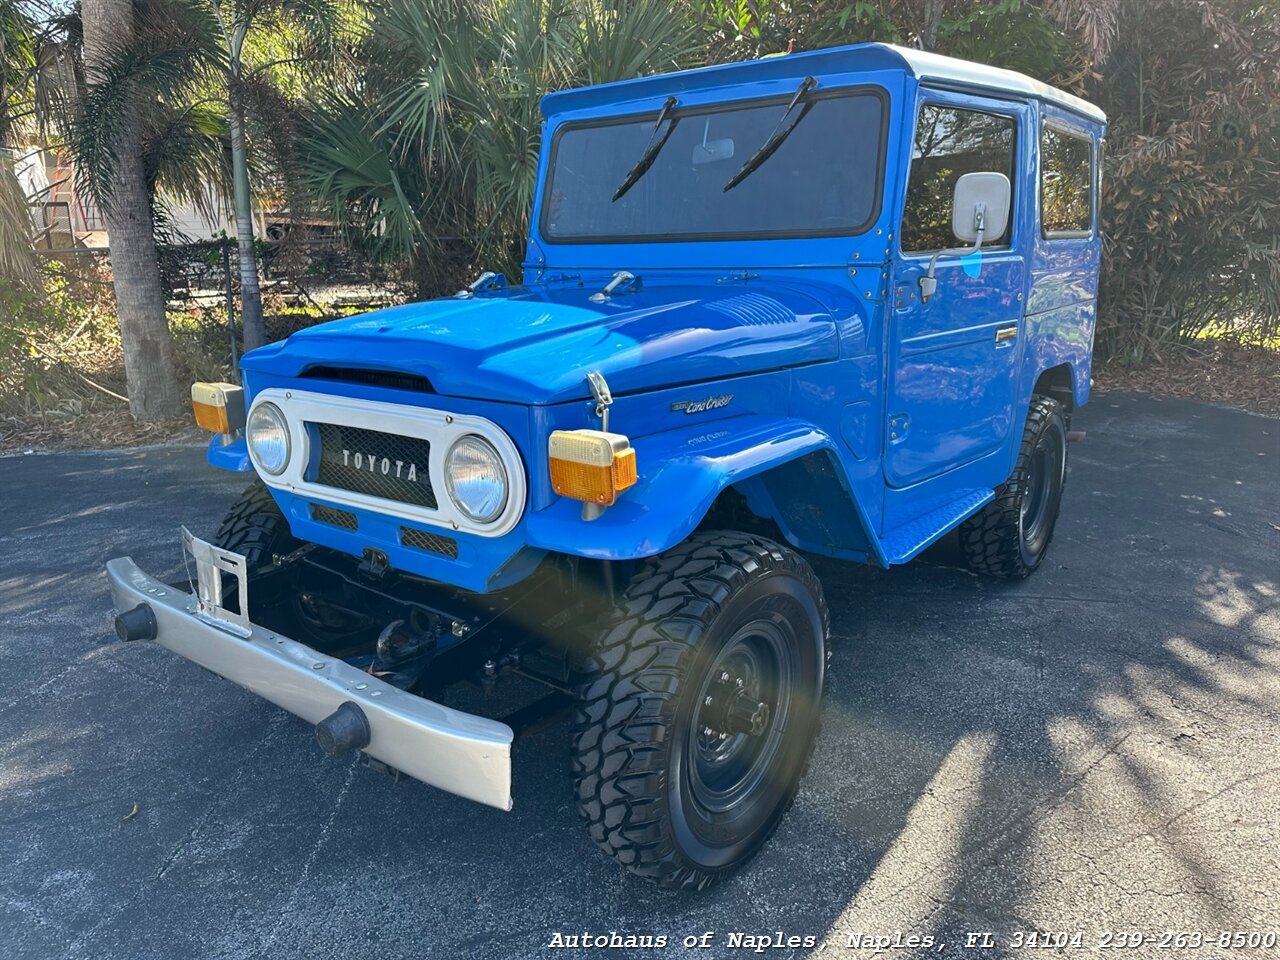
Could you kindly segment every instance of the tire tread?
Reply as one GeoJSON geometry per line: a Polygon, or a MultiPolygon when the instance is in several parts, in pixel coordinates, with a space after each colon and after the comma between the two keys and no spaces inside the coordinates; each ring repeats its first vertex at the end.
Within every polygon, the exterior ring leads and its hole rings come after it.
{"type": "MultiPolygon", "coordinates": [[[[1001,579],[1025,579],[1039,567],[1039,561],[1028,565],[1021,549],[1020,498],[1029,475],[1029,466],[1038,436],[1048,422],[1055,417],[1063,421],[1065,434],[1065,419],[1060,402],[1044,395],[1033,395],[1028,411],[1015,468],[1008,480],[997,489],[995,498],[976,514],[962,523],[959,530],[960,544],[969,568],[977,573],[1001,579]]],[[[1053,533],[1051,529],[1040,558],[1047,552],[1053,533]]],[[[1064,452],[1064,487],[1066,465],[1064,452]]]]}
{"type": "MultiPolygon", "coordinates": [[[[785,572],[802,581],[816,599],[822,622],[824,682],[830,655],[828,613],[819,581],[807,563],[794,551],[766,538],[736,531],[699,532],[669,552],[650,559],[630,583],[592,651],[579,666],[578,694],[571,734],[573,772],[579,809],[594,843],[633,873],[669,888],[703,890],[737,867],[709,869],[687,862],[673,840],[664,810],[665,763],[682,681],[691,668],[699,645],[727,600],[751,580],[770,572],[785,572]]],[[[785,799],[783,809],[752,849],[764,843],[793,803],[813,746],[809,741],[805,764],[785,799]]]]}

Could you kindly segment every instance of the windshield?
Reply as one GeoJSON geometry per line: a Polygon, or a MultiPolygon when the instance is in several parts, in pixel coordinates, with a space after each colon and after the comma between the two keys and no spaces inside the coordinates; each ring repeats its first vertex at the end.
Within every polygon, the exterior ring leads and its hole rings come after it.
{"type": "Polygon", "coordinates": [[[555,137],[542,206],[541,233],[550,242],[656,241],[688,239],[773,238],[856,234],[871,224],[879,210],[885,111],[882,95],[864,90],[833,95],[811,94],[799,122],[770,158],[727,193],[724,186],[774,131],[788,101],[670,111],[668,121],[676,124],[647,171],[616,202],[612,198],[651,143],[657,115],[566,126],[555,137]]]}

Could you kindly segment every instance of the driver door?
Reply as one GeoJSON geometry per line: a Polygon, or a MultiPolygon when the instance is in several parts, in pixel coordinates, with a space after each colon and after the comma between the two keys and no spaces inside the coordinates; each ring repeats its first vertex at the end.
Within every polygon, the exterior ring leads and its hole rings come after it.
{"type": "Polygon", "coordinates": [[[1021,153],[1028,108],[1023,105],[928,90],[919,105],[904,209],[896,255],[889,340],[889,384],[887,389],[885,475],[891,487],[907,487],[1000,450],[1009,440],[1015,403],[1026,264],[1020,245],[1020,224],[1027,199],[1019,173],[1028,161],[1021,153]],[[967,256],[942,253],[936,264],[937,291],[923,303],[919,283],[934,252],[964,246],[951,232],[954,183],[965,173],[983,171],[1004,172],[1013,187],[1010,217],[1004,233],[984,241],[979,251],[967,256]]]}

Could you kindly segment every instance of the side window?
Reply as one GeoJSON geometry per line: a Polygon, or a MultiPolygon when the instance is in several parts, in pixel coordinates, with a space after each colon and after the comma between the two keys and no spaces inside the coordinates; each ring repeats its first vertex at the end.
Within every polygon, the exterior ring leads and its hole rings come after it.
{"type": "MultiPolygon", "coordinates": [[[[953,191],[956,180],[965,173],[992,171],[1004,173],[1010,180],[1016,201],[1018,186],[1014,168],[1015,118],[1008,116],[927,104],[921,108],[915,135],[901,234],[902,249],[906,252],[930,251],[958,246],[951,229],[953,191]]],[[[984,240],[984,245],[1009,245],[1013,216],[1002,236],[984,240]]]]}
{"type": "Polygon", "coordinates": [[[1041,129],[1040,152],[1040,189],[1041,230],[1046,238],[1084,237],[1092,234],[1095,184],[1091,162],[1091,138],[1075,134],[1046,123],[1041,129]]]}

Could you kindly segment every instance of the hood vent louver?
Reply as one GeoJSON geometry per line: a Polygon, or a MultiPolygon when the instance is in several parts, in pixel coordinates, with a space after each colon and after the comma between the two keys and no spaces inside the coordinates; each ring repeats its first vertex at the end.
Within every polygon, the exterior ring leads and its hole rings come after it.
{"type": "Polygon", "coordinates": [[[796,321],[796,315],[794,311],[776,299],[755,293],[745,293],[705,304],[706,309],[728,316],[745,325],[758,326],[791,323],[796,321]]]}
{"type": "Polygon", "coordinates": [[[368,368],[342,367],[327,365],[314,365],[306,368],[300,375],[304,378],[353,383],[384,388],[432,394],[436,392],[430,381],[425,377],[419,375],[368,368]]]}

